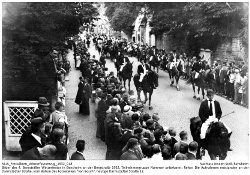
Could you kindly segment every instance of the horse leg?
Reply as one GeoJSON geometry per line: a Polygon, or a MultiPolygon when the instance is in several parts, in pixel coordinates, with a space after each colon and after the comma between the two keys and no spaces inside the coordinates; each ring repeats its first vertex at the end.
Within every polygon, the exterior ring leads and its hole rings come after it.
{"type": "Polygon", "coordinates": [[[192,83],[193,90],[194,94],[193,98],[195,98],[196,100],[195,87],[194,83],[192,83]]]}
{"type": "Polygon", "coordinates": [[[180,91],[180,89],[178,85],[179,77],[180,76],[175,76],[176,80],[176,85],[177,91],[180,91]]]}
{"type": "Polygon", "coordinates": [[[148,99],[147,98],[147,92],[143,90],[145,98],[144,103],[145,105],[148,99]]]}
{"type": "Polygon", "coordinates": [[[126,79],[124,78],[123,77],[124,87],[126,90],[126,79]]]}
{"type": "Polygon", "coordinates": [[[153,91],[149,93],[149,110],[152,110],[153,108],[151,105],[151,98],[153,91]]]}
{"type": "Polygon", "coordinates": [[[137,97],[138,95],[137,101],[141,101],[141,96],[140,98],[141,90],[137,90],[137,97]]]}
{"type": "Polygon", "coordinates": [[[198,86],[198,95],[197,100],[200,100],[200,94],[199,93],[201,88],[198,86]]]}
{"type": "Polygon", "coordinates": [[[169,75],[171,84],[170,82],[170,86],[173,86],[174,82],[174,78],[170,73],[169,75]]]}
{"type": "Polygon", "coordinates": [[[130,90],[130,83],[131,79],[128,79],[128,80],[129,92],[130,90]]]}
{"type": "Polygon", "coordinates": [[[204,87],[203,89],[202,87],[202,94],[204,100],[205,91],[204,87]]]}

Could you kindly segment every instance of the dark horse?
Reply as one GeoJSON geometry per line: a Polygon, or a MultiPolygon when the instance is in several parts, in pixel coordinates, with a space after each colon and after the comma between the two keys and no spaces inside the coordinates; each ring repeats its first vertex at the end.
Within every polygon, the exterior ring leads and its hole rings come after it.
{"type": "Polygon", "coordinates": [[[217,122],[212,122],[209,127],[207,131],[205,140],[202,142],[200,138],[200,131],[202,124],[201,119],[198,117],[194,117],[190,119],[190,129],[193,140],[197,142],[199,146],[198,149],[196,157],[201,160],[200,150],[201,146],[207,150],[211,160],[216,160],[217,155],[218,156],[220,160],[224,160],[227,156],[227,152],[230,147],[230,142],[227,129],[226,128],[223,123],[219,121],[217,122]]]}
{"type": "Polygon", "coordinates": [[[130,84],[132,76],[133,70],[133,63],[129,62],[127,62],[127,64],[123,67],[122,71],[120,71],[119,70],[118,75],[121,82],[121,78],[122,79],[124,83],[124,87],[126,88],[126,80],[128,80],[128,84],[129,90],[130,92],[130,84]]]}
{"type": "Polygon", "coordinates": [[[183,65],[180,61],[177,66],[173,66],[171,70],[170,68],[170,64],[172,63],[169,63],[167,67],[169,75],[170,81],[171,81],[170,86],[173,86],[174,82],[174,78],[176,82],[176,88],[179,92],[180,89],[178,85],[179,79],[183,72],[183,65]]]}
{"type": "Polygon", "coordinates": [[[143,82],[139,82],[140,76],[139,74],[135,74],[133,79],[134,81],[135,86],[137,91],[138,97],[138,98],[141,102],[140,94],[142,89],[145,97],[144,103],[145,105],[148,99],[147,97],[147,93],[149,93],[149,109],[152,109],[151,104],[151,95],[152,97],[154,87],[158,87],[158,75],[155,71],[149,70],[149,71],[144,77],[142,81],[143,82]]]}
{"type": "Polygon", "coordinates": [[[197,98],[197,100],[201,100],[200,99],[199,93],[201,89],[202,93],[202,95],[204,100],[205,90],[205,89],[210,88],[211,88],[212,82],[214,80],[213,76],[213,72],[211,70],[207,70],[199,73],[192,72],[190,77],[186,84],[192,84],[194,94],[193,98],[197,98]],[[196,93],[195,86],[199,87],[198,88],[197,91],[198,93],[196,97],[196,93]]]}
{"type": "Polygon", "coordinates": [[[157,69],[157,74],[159,72],[159,68],[160,62],[158,59],[158,56],[151,56],[152,58],[149,62],[150,68],[151,70],[151,65],[154,69],[154,72],[156,67],[157,69]]]}

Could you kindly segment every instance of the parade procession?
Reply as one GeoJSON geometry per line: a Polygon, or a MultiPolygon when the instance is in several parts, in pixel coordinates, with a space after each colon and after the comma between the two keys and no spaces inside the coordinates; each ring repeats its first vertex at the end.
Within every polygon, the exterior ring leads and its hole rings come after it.
{"type": "Polygon", "coordinates": [[[248,24],[249,2],[74,2],[4,2],[3,7],[2,24],[2,116],[2,160],[157,160],[226,160],[230,161],[249,160],[249,108],[248,67],[249,63],[248,52],[248,24]]]}

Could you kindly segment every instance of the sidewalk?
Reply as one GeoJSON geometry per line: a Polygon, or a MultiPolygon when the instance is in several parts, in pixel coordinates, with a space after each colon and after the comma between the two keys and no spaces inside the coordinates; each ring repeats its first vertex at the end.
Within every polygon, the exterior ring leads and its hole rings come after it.
{"type": "MultiPolygon", "coordinates": [[[[75,102],[74,103],[78,88],[79,78],[81,76],[81,72],[75,69],[74,62],[73,51],[70,50],[67,57],[70,62],[71,66],[71,70],[69,74],[69,81],[66,81],[65,86],[67,91],[66,96],[66,114],[68,117],[70,126],[69,129],[69,145],[68,143],[69,157],[75,150],[76,152],[76,147],[75,147],[77,140],[83,139],[86,143],[84,154],[86,160],[105,160],[106,147],[105,143],[95,137],[96,131],[96,119],[94,115],[95,106],[96,105],[90,102],[90,116],[84,116],[79,114],[79,106],[75,102]]],[[[91,55],[98,53],[92,45],[89,50],[91,55]]]]}

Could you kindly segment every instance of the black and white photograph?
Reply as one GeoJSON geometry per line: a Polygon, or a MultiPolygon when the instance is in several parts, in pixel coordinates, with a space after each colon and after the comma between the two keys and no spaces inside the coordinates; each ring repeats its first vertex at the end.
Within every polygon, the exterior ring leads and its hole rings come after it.
{"type": "MultiPolygon", "coordinates": [[[[153,165],[160,161],[162,165],[168,166],[167,160],[178,165],[177,160],[184,160],[185,165],[195,161],[202,169],[202,162],[217,162],[221,169],[235,166],[239,169],[249,169],[249,28],[249,2],[170,2],[166,1],[156,2],[106,2],[102,1],[64,2],[6,2],[2,2],[2,57],[1,61],[2,83],[2,161],[26,162],[32,160],[55,162],[65,160],[69,165],[76,160],[99,161],[98,166],[105,166],[109,159],[111,169],[108,173],[125,173],[126,167],[120,166],[119,162],[132,162],[139,159],[138,166],[153,165]],[[103,160],[105,165],[100,165],[103,160]]],[[[2,163],[2,171],[7,173],[9,166],[14,164],[2,163]]],[[[130,173],[146,174],[148,170],[137,172],[136,165],[130,173]]],[[[92,168],[90,174],[95,174],[98,169],[92,168]]],[[[85,162],[77,165],[87,166],[85,162]]]]}

